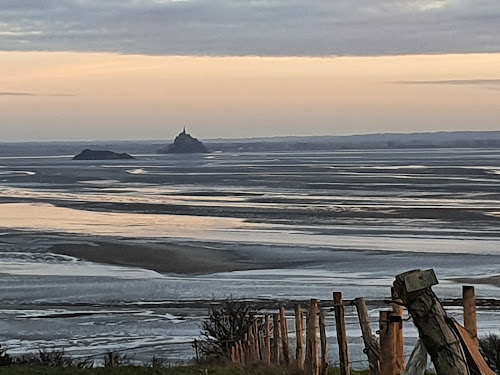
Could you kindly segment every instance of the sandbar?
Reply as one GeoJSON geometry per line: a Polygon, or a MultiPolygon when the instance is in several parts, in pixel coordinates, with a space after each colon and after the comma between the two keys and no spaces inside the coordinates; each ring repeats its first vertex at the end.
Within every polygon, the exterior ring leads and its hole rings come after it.
{"type": "Polygon", "coordinates": [[[71,256],[87,261],[117,265],[137,267],[153,270],[160,273],[195,274],[203,274],[258,269],[273,268],[272,264],[247,259],[233,251],[213,249],[208,247],[173,244],[145,244],[97,241],[93,243],[84,243],[54,244],[49,250],[54,253],[71,256]]]}

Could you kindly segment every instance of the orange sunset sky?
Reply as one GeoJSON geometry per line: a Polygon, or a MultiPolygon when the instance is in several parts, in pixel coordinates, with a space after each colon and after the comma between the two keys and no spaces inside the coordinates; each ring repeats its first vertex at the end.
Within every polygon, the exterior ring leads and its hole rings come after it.
{"type": "MultiPolygon", "coordinates": [[[[127,33],[126,38],[117,34],[126,32],[107,19],[108,36],[115,44],[100,43],[98,35],[92,41],[87,30],[56,30],[38,13],[32,15],[33,23],[0,20],[0,104],[2,137],[4,141],[30,140],[123,139],[171,139],[184,125],[198,138],[228,138],[283,135],[353,134],[387,132],[404,132],[470,130],[500,130],[500,40],[497,26],[479,38],[457,46],[454,38],[460,35],[460,24],[455,25],[458,31],[445,37],[439,29],[435,31],[440,44],[423,32],[412,40],[370,40],[372,32],[363,29],[367,19],[374,23],[384,21],[381,16],[369,18],[367,9],[346,12],[345,19],[363,18],[363,24],[351,26],[352,35],[363,34],[354,40],[331,35],[331,48],[325,48],[329,39],[328,30],[305,37],[290,31],[269,41],[269,34],[255,35],[242,27],[263,27],[273,20],[247,21],[248,25],[240,26],[242,34],[216,32],[209,47],[203,32],[213,26],[213,22],[202,23],[206,13],[211,14],[209,2],[187,0],[183,2],[123,2],[123,17],[129,17],[131,30],[151,16],[151,23],[162,22],[158,30],[147,35],[127,33]],[[178,26],[175,31],[161,29],[171,13],[179,17],[198,19],[197,27],[178,26]],[[156,20],[154,13],[144,13],[152,4],[164,13],[164,19],[156,20]],[[189,40],[176,40],[176,33],[189,40]],[[350,52],[348,42],[357,47],[350,52]],[[186,32],[192,32],[192,39],[185,36],[186,32]],[[182,43],[185,50],[175,48],[182,43]]],[[[468,1],[418,1],[420,8],[397,7],[400,16],[419,15],[413,27],[438,14],[452,22],[468,1]]],[[[299,5],[320,8],[325,2],[306,2],[295,1],[276,10],[292,10],[299,5]]],[[[11,5],[11,16],[22,11],[22,5],[11,5]]],[[[402,23],[390,26],[403,33],[408,31],[402,23]]],[[[71,24],[71,13],[57,16],[71,24]]],[[[293,30],[293,25],[276,23],[282,28],[293,30]]],[[[313,22],[296,14],[296,21],[313,22]]],[[[256,1],[251,11],[262,11],[256,1]]],[[[406,2],[381,1],[387,5],[406,2]]],[[[95,9],[88,5],[89,19],[95,9]]],[[[331,33],[335,30],[335,20],[331,20],[331,33]]],[[[227,18],[219,20],[234,26],[227,18]]],[[[75,7],[86,3],[74,1],[75,7]]],[[[95,30],[101,30],[99,25],[91,25],[95,30]]]]}

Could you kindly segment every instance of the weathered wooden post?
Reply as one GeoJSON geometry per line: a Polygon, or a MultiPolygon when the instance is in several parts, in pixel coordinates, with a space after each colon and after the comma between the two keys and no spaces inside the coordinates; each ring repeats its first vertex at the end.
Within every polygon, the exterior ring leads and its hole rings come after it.
{"type": "Polygon", "coordinates": [[[418,339],[416,344],[408,360],[405,371],[404,375],[425,375],[427,367],[427,352],[425,348],[420,339],[418,339]]]}
{"type": "Polygon", "coordinates": [[[356,306],[363,339],[365,347],[364,352],[368,358],[371,375],[379,375],[380,369],[380,349],[379,344],[376,337],[374,336],[370,325],[370,321],[366,305],[366,302],[364,298],[357,298],[352,301],[352,304],[356,306]]]}
{"type": "Polygon", "coordinates": [[[346,331],[345,312],[345,305],[344,307],[342,292],[334,292],[333,295],[334,308],[336,324],[337,334],[337,339],[339,347],[339,353],[340,369],[341,375],[351,375],[347,335],[346,331]]]}
{"type": "Polygon", "coordinates": [[[379,324],[380,346],[380,375],[398,375],[396,357],[396,332],[392,321],[393,311],[379,311],[379,324]]]}
{"type": "Polygon", "coordinates": [[[244,364],[246,365],[250,363],[251,363],[249,348],[248,337],[248,333],[245,333],[244,336],[243,340],[243,344],[244,360],[244,364]]]}
{"type": "Polygon", "coordinates": [[[263,359],[266,364],[270,364],[271,362],[271,343],[270,316],[266,314],[265,318],[264,329],[264,348],[263,359]]]}
{"type": "Polygon", "coordinates": [[[307,375],[319,375],[319,366],[318,343],[318,301],[315,299],[311,299],[311,304],[309,313],[307,318],[306,341],[305,370],[307,375]]]}
{"type": "Polygon", "coordinates": [[[304,360],[303,337],[304,331],[303,316],[303,312],[301,307],[298,303],[295,307],[295,316],[296,338],[296,362],[298,370],[304,370],[304,360]]]}
{"type": "Polygon", "coordinates": [[[254,353],[254,360],[256,361],[260,361],[261,359],[260,353],[259,336],[259,324],[257,320],[256,320],[253,325],[253,333],[254,339],[253,343],[254,347],[253,349],[254,353]]]}
{"type": "Polygon", "coordinates": [[[286,316],[284,307],[280,307],[280,325],[282,344],[283,359],[286,366],[290,366],[291,363],[290,352],[288,336],[288,330],[286,316]]]}
{"type": "Polygon", "coordinates": [[[240,341],[242,340],[238,341],[238,346],[239,354],[240,364],[245,364],[245,356],[244,345],[242,341],[240,341]]]}
{"type": "Polygon", "coordinates": [[[249,359],[249,363],[254,363],[256,359],[255,347],[254,343],[255,339],[253,325],[248,328],[248,333],[247,335],[248,339],[247,343],[248,347],[249,359]]]}
{"type": "Polygon", "coordinates": [[[273,355],[273,362],[276,366],[280,364],[280,346],[281,342],[280,337],[279,316],[279,314],[273,314],[273,339],[272,343],[273,349],[272,353],[273,355]]]}
{"type": "Polygon", "coordinates": [[[404,303],[408,310],[419,333],[419,335],[426,349],[430,356],[438,375],[469,375],[470,373],[463,350],[458,337],[447,323],[448,317],[435,294],[430,287],[439,283],[432,269],[426,271],[416,270],[410,271],[396,276],[394,284],[397,293],[404,303]]]}
{"type": "Polygon", "coordinates": [[[394,303],[392,304],[393,312],[392,317],[392,322],[395,338],[395,355],[397,371],[397,374],[403,374],[405,370],[405,354],[404,345],[403,322],[403,317],[404,309],[402,305],[402,300],[398,297],[394,287],[391,287],[391,296],[394,303]]]}
{"type": "Polygon", "coordinates": [[[320,310],[319,315],[320,342],[321,352],[321,375],[327,375],[329,366],[328,359],[327,343],[326,328],[326,321],[325,312],[322,310],[320,310]]]}
{"type": "Polygon", "coordinates": [[[463,313],[464,317],[463,319],[464,323],[464,327],[470,334],[472,338],[477,340],[477,324],[476,301],[475,290],[473,286],[462,286],[462,297],[463,313]]]}
{"type": "Polygon", "coordinates": [[[195,353],[196,363],[199,363],[200,358],[199,357],[199,351],[198,342],[195,338],[193,345],[194,350],[195,348],[195,353]]]}

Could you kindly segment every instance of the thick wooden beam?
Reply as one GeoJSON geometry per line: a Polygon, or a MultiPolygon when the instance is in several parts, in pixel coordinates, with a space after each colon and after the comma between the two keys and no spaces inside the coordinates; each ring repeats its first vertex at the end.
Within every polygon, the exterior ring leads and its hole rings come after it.
{"type": "Polygon", "coordinates": [[[436,278],[432,270],[423,271],[419,270],[414,270],[396,276],[394,284],[397,293],[404,303],[407,308],[412,319],[419,332],[419,335],[425,347],[431,358],[438,375],[468,375],[470,374],[462,346],[457,335],[450,327],[447,323],[448,317],[445,311],[430,286],[437,284],[436,278]]]}

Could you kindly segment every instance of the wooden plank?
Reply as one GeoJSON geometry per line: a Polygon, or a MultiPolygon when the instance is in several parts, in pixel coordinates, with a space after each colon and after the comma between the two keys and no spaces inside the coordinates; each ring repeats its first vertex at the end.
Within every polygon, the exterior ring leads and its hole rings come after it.
{"type": "Polygon", "coordinates": [[[365,347],[364,352],[368,358],[371,375],[379,375],[380,371],[380,347],[376,337],[374,336],[370,325],[370,321],[367,308],[365,298],[357,298],[352,301],[352,304],[356,306],[363,339],[365,347]]]}
{"type": "Polygon", "coordinates": [[[478,340],[469,333],[469,331],[462,326],[453,318],[449,318],[447,321],[452,329],[456,332],[459,337],[461,342],[464,349],[468,364],[473,374],[488,375],[496,375],[489,367],[480,353],[479,348],[478,340]]]}
{"type": "Polygon", "coordinates": [[[404,375],[425,375],[427,367],[427,357],[428,355],[424,345],[420,339],[418,339],[416,344],[410,356],[405,370],[404,375]]]}
{"type": "Polygon", "coordinates": [[[340,369],[341,375],[350,375],[351,373],[348,347],[348,343],[346,330],[345,311],[345,305],[344,307],[342,292],[334,292],[333,297],[335,317],[337,333],[337,339],[339,347],[339,353],[340,369]]]}

